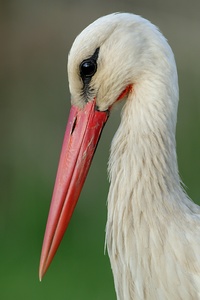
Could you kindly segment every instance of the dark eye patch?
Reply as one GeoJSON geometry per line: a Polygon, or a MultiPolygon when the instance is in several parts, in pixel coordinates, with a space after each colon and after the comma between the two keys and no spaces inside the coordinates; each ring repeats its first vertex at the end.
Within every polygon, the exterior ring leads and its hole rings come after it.
{"type": "Polygon", "coordinates": [[[82,94],[87,97],[92,91],[89,85],[90,82],[94,74],[96,73],[97,69],[97,61],[99,53],[100,48],[98,47],[92,56],[86,59],[81,62],[79,68],[80,72],[80,76],[82,80],[83,84],[82,94]]]}

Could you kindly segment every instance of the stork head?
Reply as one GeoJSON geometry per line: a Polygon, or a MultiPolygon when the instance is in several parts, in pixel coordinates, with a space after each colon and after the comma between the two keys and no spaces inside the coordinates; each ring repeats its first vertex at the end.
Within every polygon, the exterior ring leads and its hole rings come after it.
{"type": "Polygon", "coordinates": [[[171,64],[166,62],[166,58],[173,59],[173,55],[171,49],[163,36],[154,25],[139,16],[127,13],[116,13],[100,18],[86,28],[78,35],[73,44],[69,54],[68,63],[68,70],[69,86],[72,99],[72,104],[77,106],[82,107],[88,102],[95,98],[96,104],[100,111],[104,111],[111,107],[121,95],[126,96],[122,93],[129,86],[142,81],[146,78],[158,76],[163,76],[163,68],[165,71],[164,77],[171,64]]]}
{"type": "Polygon", "coordinates": [[[138,16],[124,13],[122,14],[112,14],[99,19],[87,27],[75,40],[70,52],[68,62],[68,75],[72,106],[65,135],[51,204],[43,245],[40,264],[40,279],[44,275],[60,243],[68,224],[76,204],[85,179],[103,127],[106,122],[113,104],[119,100],[126,97],[134,91],[136,85],[146,78],[150,78],[158,76],[162,76],[162,64],[166,71],[166,57],[171,57],[171,51],[166,41],[154,25],[138,16]]]}

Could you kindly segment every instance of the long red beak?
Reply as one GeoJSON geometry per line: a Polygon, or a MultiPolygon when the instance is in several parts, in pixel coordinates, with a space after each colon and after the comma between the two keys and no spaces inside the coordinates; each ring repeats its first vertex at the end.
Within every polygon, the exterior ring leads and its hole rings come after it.
{"type": "Polygon", "coordinates": [[[102,112],[97,110],[95,106],[95,100],[92,101],[87,103],[83,109],[73,106],[71,108],[61,153],[53,195],[46,227],[40,262],[39,277],[41,280],[48,268],[59,246],[69,222],[75,207],[89,169],[95,150],[103,128],[109,116],[109,111],[102,112]]]}

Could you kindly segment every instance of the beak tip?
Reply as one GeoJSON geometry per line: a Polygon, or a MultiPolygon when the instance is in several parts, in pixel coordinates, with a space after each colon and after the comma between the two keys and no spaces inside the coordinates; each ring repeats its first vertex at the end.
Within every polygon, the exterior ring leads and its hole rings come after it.
{"type": "Polygon", "coordinates": [[[43,277],[43,273],[41,269],[39,271],[39,281],[41,282],[43,277]]]}
{"type": "Polygon", "coordinates": [[[40,263],[39,272],[39,281],[41,282],[46,272],[46,271],[43,264],[40,263]]]}

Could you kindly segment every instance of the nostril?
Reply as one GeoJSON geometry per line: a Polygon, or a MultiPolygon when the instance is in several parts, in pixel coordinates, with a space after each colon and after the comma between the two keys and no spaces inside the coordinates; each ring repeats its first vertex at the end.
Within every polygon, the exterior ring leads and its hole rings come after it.
{"type": "Polygon", "coordinates": [[[71,135],[72,135],[75,129],[77,121],[77,117],[75,117],[72,127],[71,131],[71,135]]]}

